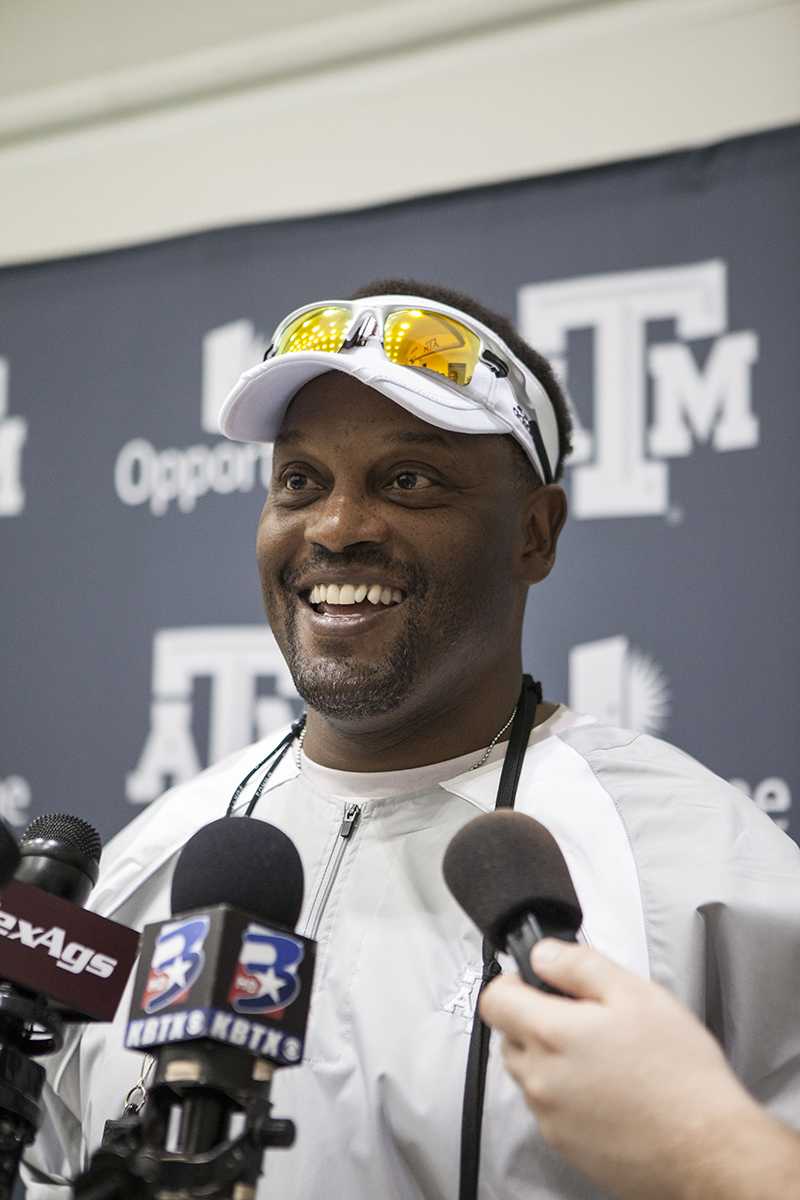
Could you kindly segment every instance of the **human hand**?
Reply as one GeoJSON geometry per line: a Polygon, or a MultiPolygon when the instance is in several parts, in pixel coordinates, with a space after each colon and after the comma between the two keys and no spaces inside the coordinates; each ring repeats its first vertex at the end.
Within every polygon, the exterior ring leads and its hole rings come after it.
{"type": "Polygon", "coordinates": [[[503,1060],[536,1116],[542,1136],[578,1169],[625,1200],[697,1200],[767,1198],[780,1193],[764,1189],[764,1180],[787,1153],[800,1171],[800,1150],[793,1134],[763,1113],[728,1068],[717,1042],[664,988],[629,973],[589,947],[547,940],[536,945],[531,956],[536,974],[576,999],[549,995],[525,984],[516,976],[500,976],[485,989],[480,1006],[482,1019],[504,1034],[503,1060]]]}

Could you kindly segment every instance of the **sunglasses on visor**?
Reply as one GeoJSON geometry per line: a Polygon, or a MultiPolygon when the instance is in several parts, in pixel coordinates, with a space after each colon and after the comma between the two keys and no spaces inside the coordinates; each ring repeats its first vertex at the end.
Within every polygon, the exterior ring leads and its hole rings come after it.
{"type": "Polygon", "coordinates": [[[421,368],[435,372],[456,385],[467,386],[471,383],[477,363],[482,360],[497,374],[507,375],[505,364],[485,345],[482,337],[458,320],[440,311],[412,307],[370,308],[359,313],[357,304],[330,304],[307,307],[291,314],[279,326],[264,359],[295,352],[310,351],[337,353],[363,343],[367,338],[379,335],[386,357],[397,365],[421,368]]]}
{"type": "Polygon", "coordinates": [[[308,305],[289,314],[276,329],[263,361],[299,352],[339,353],[365,344],[370,339],[378,339],[386,357],[393,364],[432,372],[458,388],[470,388],[480,363],[496,377],[508,380],[525,411],[518,412],[536,446],[547,483],[552,482],[552,473],[533,407],[526,399],[527,391],[525,377],[520,366],[499,339],[493,339],[487,330],[474,328],[441,308],[394,303],[376,304],[374,300],[352,301],[333,301],[308,305]]]}

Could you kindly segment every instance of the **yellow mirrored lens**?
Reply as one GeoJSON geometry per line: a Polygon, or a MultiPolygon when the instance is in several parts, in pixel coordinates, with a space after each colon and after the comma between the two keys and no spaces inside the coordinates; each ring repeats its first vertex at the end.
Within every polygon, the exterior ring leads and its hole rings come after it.
{"type": "Polygon", "coordinates": [[[473,332],[456,320],[440,313],[415,309],[405,309],[389,314],[384,323],[384,349],[388,358],[397,364],[429,369],[460,385],[468,385],[471,381],[480,353],[480,340],[473,332]]]}
{"type": "Polygon", "coordinates": [[[304,351],[336,352],[341,349],[351,318],[351,309],[342,307],[332,306],[312,309],[302,314],[283,330],[275,345],[275,355],[304,351]]]}

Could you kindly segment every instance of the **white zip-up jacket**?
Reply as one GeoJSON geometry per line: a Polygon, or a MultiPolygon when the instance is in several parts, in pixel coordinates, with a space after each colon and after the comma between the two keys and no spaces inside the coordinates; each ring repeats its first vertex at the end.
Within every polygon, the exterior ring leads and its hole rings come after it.
{"type": "MultiPolygon", "coordinates": [[[[283,829],[296,844],[304,865],[306,893],[298,930],[319,940],[318,960],[303,1064],[277,1072],[273,1089],[274,1115],[294,1118],[299,1132],[294,1148],[268,1152],[258,1194],[294,1200],[339,1196],[352,1200],[455,1200],[458,1190],[459,1135],[469,1033],[481,966],[480,936],[444,887],[440,863],[449,840],[472,816],[493,809],[502,763],[497,760],[415,791],[398,793],[387,776],[375,776],[370,797],[320,790],[286,754],[254,813],[283,829]]],[[[564,852],[583,909],[585,939],[629,969],[662,982],[705,1021],[721,1041],[735,1070],[754,1095],[787,1121],[800,1127],[800,850],[751,801],[683,753],[649,736],[613,729],[562,708],[531,734],[515,806],[548,826],[564,852]]],[[[129,992],[112,1026],[90,1026],[73,1034],[49,1065],[44,1128],[27,1156],[30,1200],[66,1200],[68,1179],[83,1167],[101,1139],[105,1119],[119,1116],[125,1095],[138,1079],[144,1059],[122,1048],[129,992]]],[[[182,846],[199,827],[222,815],[236,785],[279,739],[278,733],[167,793],[110,842],[91,908],[136,928],[168,917],[171,877],[182,846]]],[[[494,1034],[487,1075],[479,1193],[481,1200],[581,1200],[601,1194],[543,1143],[524,1098],[505,1072],[494,1034]]]]}

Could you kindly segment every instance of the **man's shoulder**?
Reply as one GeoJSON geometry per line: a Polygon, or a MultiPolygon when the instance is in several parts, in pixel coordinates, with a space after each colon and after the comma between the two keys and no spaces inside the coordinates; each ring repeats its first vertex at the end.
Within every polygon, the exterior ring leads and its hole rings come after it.
{"type": "Polygon", "coordinates": [[[738,839],[742,850],[747,843],[752,850],[767,849],[771,856],[780,851],[796,866],[800,850],[749,797],[685,751],[661,738],[642,732],[594,721],[575,725],[559,732],[560,741],[582,759],[598,784],[611,796],[630,834],[660,825],[678,837],[682,828],[688,837],[702,836],[701,829],[709,834],[714,830],[729,843],[738,839]]]}
{"type": "Polygon", "coordinates": [[[560,741],[583,760],[599,782],[620,803],[637,800],[644,801],[651,793],[663,800],[668,797],[677,802],[682,800],[694,803],[698,797],[721,799],[736,806],[752,804],[747,797],[689,753],[662,738],[640,731],[594,720],[575,724],[558,732],[560,741]]]}
{"type": "Polygon", "coordinates": [[[678,777],[711,779],[724,782],[692,755],[666,740],[639,730],[614,725],[595,718],[581,718],[574,723],[557,731],[560,740],[588,761],[607,768],[617,765],[620,770],[654,769],[674,774],[678,777]]]}

